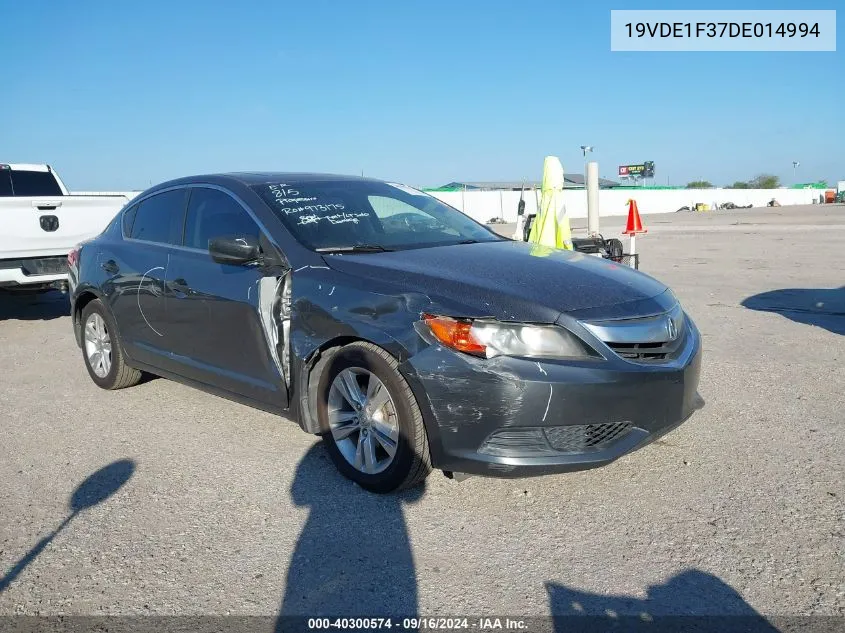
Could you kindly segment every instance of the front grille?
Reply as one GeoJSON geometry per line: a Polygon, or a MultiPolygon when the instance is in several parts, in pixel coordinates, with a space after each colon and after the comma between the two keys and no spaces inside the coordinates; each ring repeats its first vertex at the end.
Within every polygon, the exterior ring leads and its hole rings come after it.
{"type": "Polygon", "coordinates": [[[609,343],[607,345],[622,358],[641,361],[656,361],[665,360],[667,355],[676,347],[675,342],[672,342],[671,349],[667,349],[667,343],[609,343]]]}
{"type": "Polygon", "coordinates": [[[668,362],[677,357],[683,350],[689,331],[685,316],[680,306],[676,304],[672,309],[664,313],[652,316],[604,321],[582,322],[585,327],[620,357],[627,360],[646,364],[668,362]]]}
{"type": "Polygon", "coordinates": [[[575,453],[602,450],[629,431],[631,427],[630,423],[624,422],[606,423],[552,427],[544,429],[547,440],[553,449],[558,452],[575,453]]]}

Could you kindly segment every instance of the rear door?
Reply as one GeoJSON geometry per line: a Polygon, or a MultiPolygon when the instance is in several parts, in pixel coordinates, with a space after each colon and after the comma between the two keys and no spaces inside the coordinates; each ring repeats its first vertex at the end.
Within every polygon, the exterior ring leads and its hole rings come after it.
{"type": "Polygon", "coordinates": [[[166,322],[165,307],[165,283],[171,247],[180,243],[188,188],[178,188],[152,195],[127,209],[122,218],[124,236],[122,240],[102,244],[97,264],[107,276],[104,286],[110,298],[111,307],[124,346],[131,357],[143,363],[169,370],[174,367],[170,352],[173,333],[166,322]]]}
{"type": "Polygon", "coordinates": [[[277,297],[278,280],[272,279],[257,265],[231,265],[214,262],[207,249],[211,238],[245,236],[260,240],[261,230],[243,205],[229,193],[218,188],[194,186],[191,191],[185,223],[182,247],[173,249],[167,269],[166,321],[173,352],[181,365],[180,374],[275,407],[287,407],[287,393],[282,376],[277,347],[278,331],[271,317],[262,322],[261,310],[269,311],[277,297]]]}

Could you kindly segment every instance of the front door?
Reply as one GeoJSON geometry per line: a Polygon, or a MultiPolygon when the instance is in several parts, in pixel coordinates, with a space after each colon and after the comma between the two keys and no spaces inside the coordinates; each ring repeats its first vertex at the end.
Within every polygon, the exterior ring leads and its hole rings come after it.
{"type": "Polygon", "coordinates": [[[268,274],[256,264],[244,265],[221,264],[212,260],[207,248],[211,239],[226,236],[248,236],[258,240],[260,232],[258,225],[240,203],[226,192],[216,188],[196,186],[191,189],[182,245],[172,249],[167,269],[166,292],[166,318],[174,360],[181,365],[180,374],[275,407],[287,407],[287,393],[275,342],[282,332],[272,317],[262,322],[262,311],[272,311],[277,284],[261,282],[268,274]],[[268,333],[265,323],[278,329],[268,333]]]}

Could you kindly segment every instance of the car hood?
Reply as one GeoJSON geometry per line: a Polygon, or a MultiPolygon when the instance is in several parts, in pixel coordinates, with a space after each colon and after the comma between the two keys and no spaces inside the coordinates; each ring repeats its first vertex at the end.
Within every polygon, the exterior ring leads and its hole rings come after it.
{"type": "Polygon", "coordinates": [[[490,316],[498,319],[532,322],[554,322],[562,312],[593,318],[615,318],[632,315],[625,305],[639,312],[655,311],[649,300],[665,293],[668,288],[655,279],[624,266],[598,257],[575,252],[552,249],[522,242],[498,241],[387,252],[326,255],[324,259],[329,267],[339,272],[427,295],[434,303],[452,311],[452,315],[474,317],[490,316]]]}

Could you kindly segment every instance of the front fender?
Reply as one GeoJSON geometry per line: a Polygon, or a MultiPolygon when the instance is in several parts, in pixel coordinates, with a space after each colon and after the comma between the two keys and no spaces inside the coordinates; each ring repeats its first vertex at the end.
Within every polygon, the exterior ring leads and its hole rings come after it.
{"type": "Polygon", "coordinates": [[[314,406],[317,384],[322,371],[334,350],[354,341],[366,341],[382,347],[401,364],[427,344],[416,332],[413,325],[430,301],[427,296],[413,293],[384,294],[360,288],[355,280],[348,284],[338,284],[338,276],[323,269],[309,269],[301,273],[294,272],[292,279],[292,291],[290,341],[292,374],[295,378],[291,405],[302,428],[311,433],[320,433],[314,406]]]}

